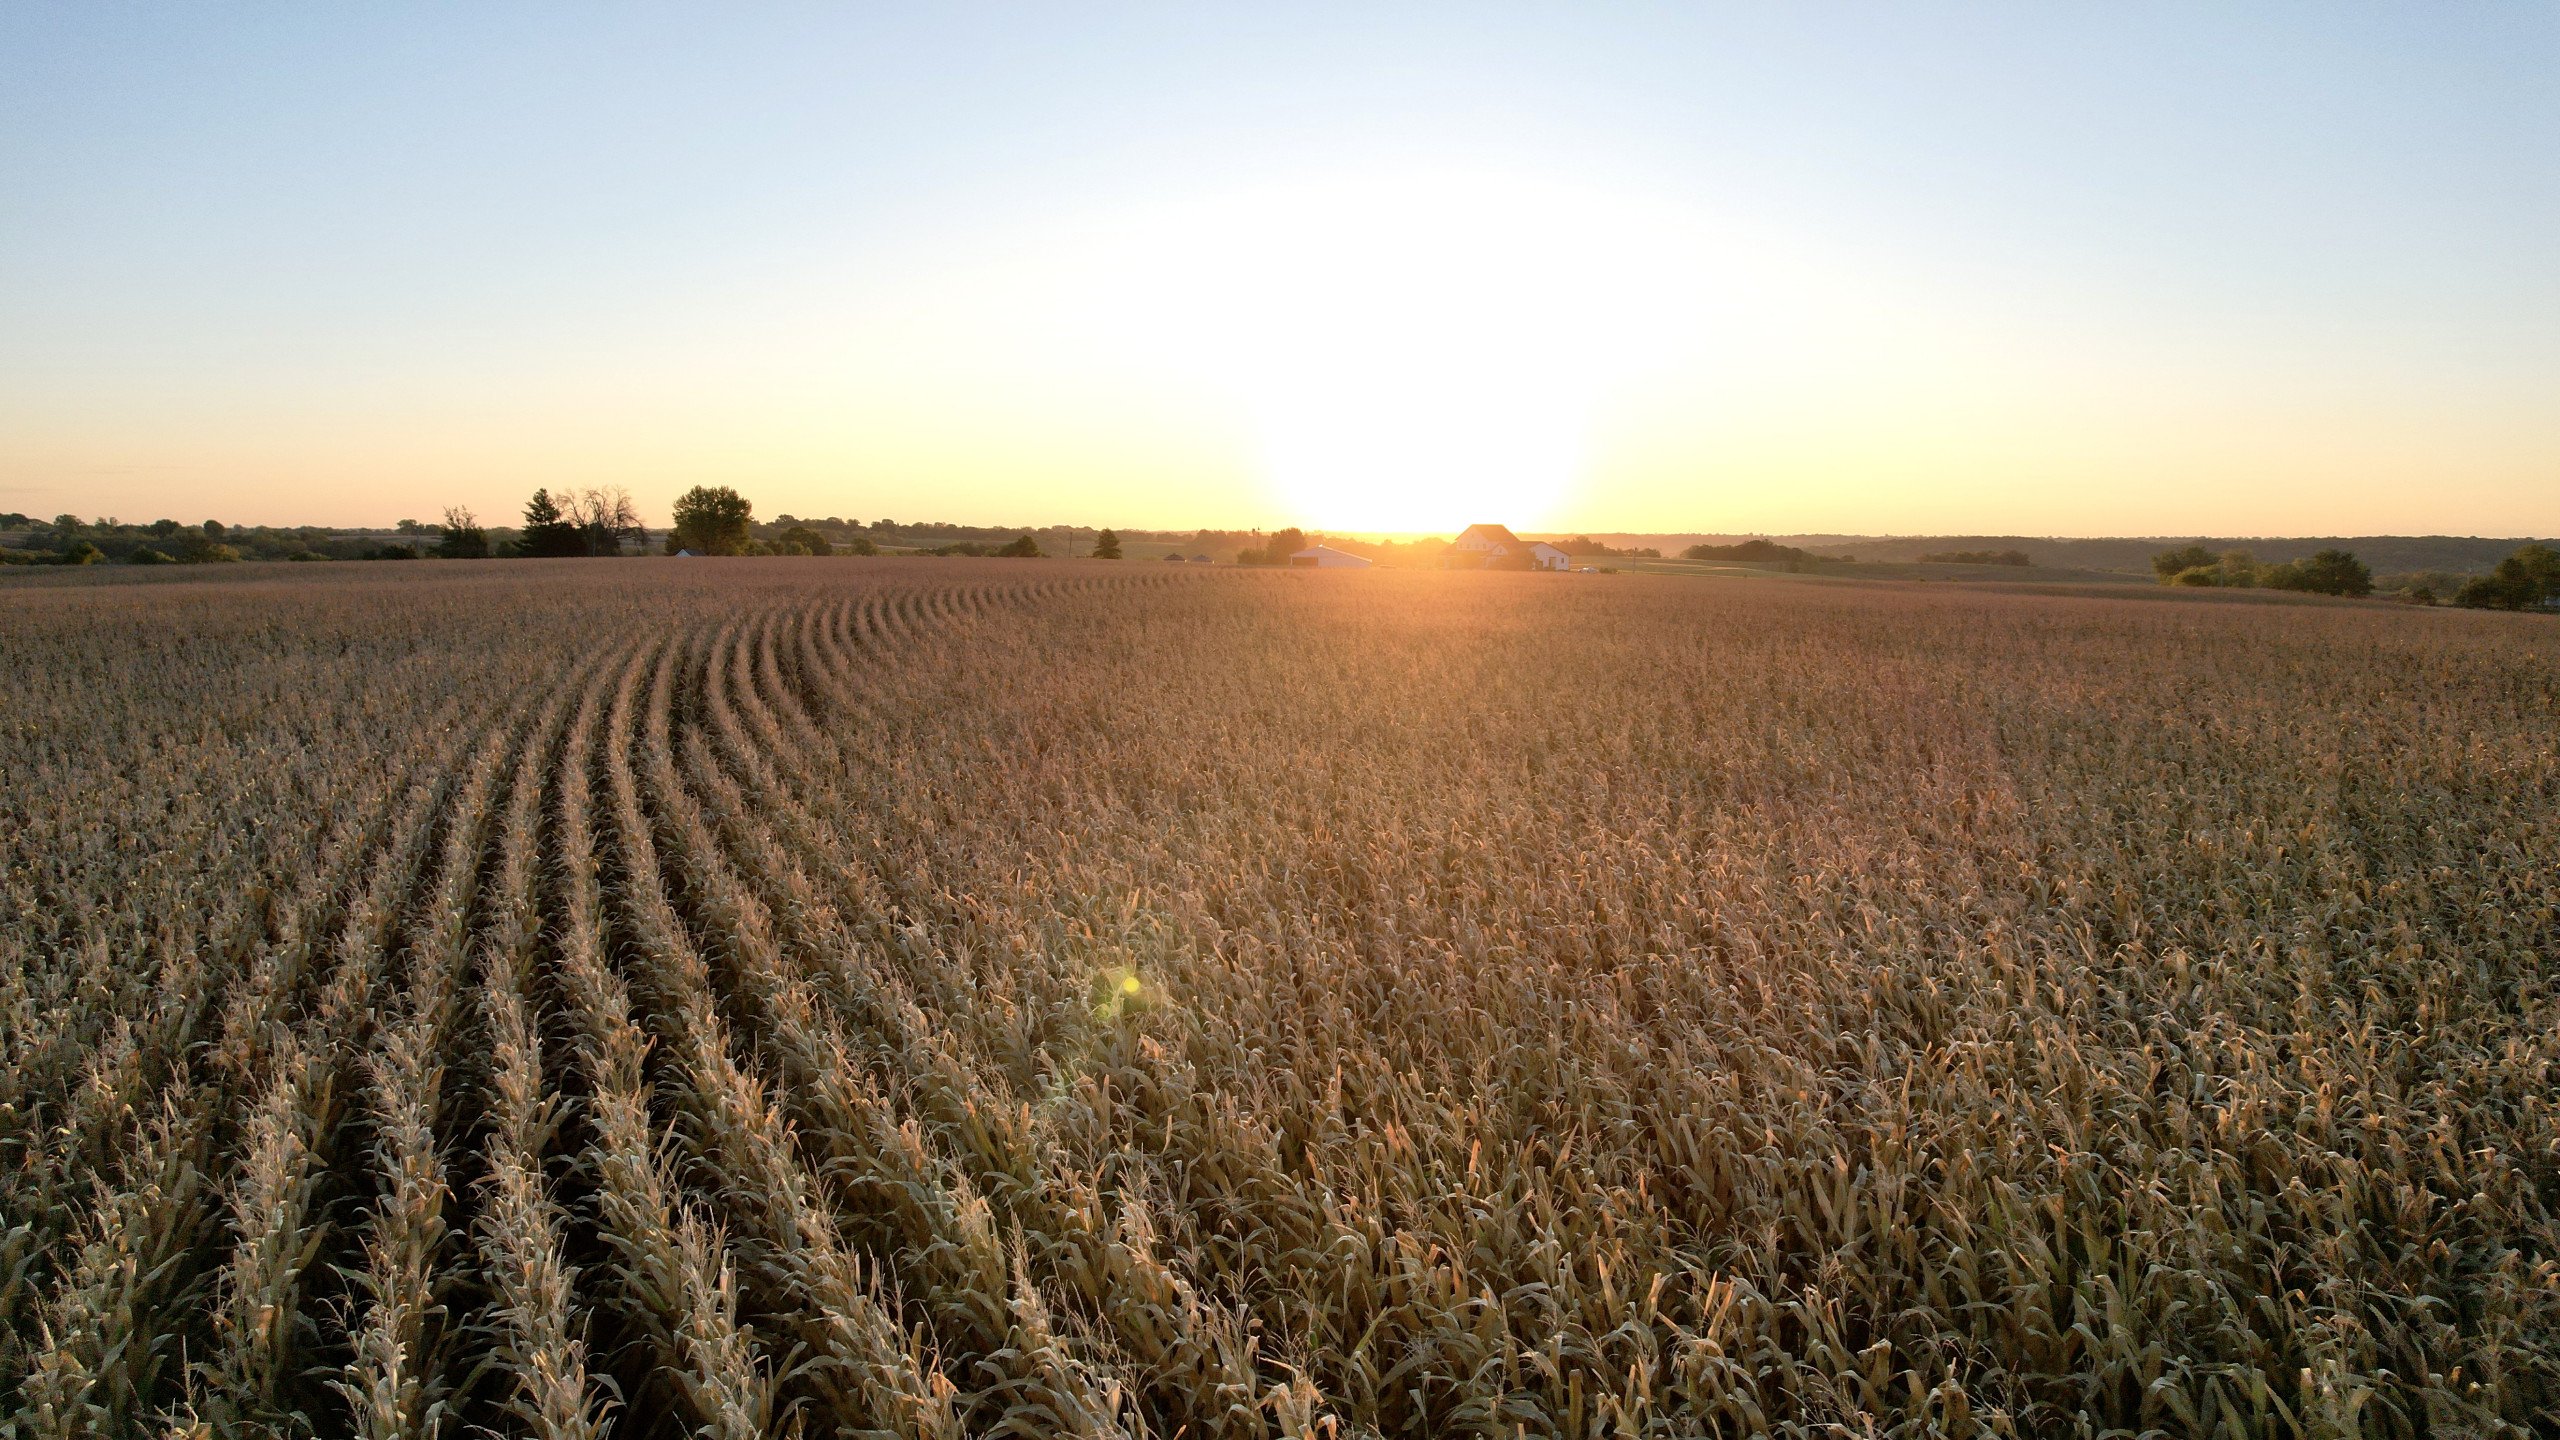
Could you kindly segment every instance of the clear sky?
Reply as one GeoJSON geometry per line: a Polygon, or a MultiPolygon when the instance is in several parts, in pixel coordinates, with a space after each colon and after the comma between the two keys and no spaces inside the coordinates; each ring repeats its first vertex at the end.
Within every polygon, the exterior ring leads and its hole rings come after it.
{"type": "Polygon", "coordinates": [[[625,484],[654,519],[691,483],[733,483],[769,514],[1163,526],[1284,524],[1447,533],[1478,519],[1538,528],[2075,534],[2560,533],[2560,5],[2515,4],[1777,5],[52,5],[0,6],[0,510],[256,522],[382,523],[460,502],[507,520],[535,485],[625,484]]]}

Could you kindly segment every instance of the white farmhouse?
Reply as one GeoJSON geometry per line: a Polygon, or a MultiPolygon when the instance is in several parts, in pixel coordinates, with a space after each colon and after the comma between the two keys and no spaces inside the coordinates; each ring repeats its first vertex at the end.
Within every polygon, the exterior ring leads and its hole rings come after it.
{"type": "Polygon", "coordinates": [[[1467,528],[1451,545],[1452,563],[1480,566],[1493,566],[1500,562],[1525,557],[1530,569],[1561,572],[1570,569],[1570,557],[1562,549],[1544,542],[1524,542],[1502,525],[1478,524],[1467,528]]]}
{"type": "Polygon", "coordinates": [[[1317,544],[1293,553],[1286,560],[1291,568],[1368,568],[1373,564],[1369,558],[1336,549],[1327,545],[1317,544]]]}

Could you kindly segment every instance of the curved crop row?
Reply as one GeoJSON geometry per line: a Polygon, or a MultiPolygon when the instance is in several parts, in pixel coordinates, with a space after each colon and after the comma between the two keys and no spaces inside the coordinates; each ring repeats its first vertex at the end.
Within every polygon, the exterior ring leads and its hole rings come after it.
{"type": "Polygon", "coordinates": [[[42,672],[1,716],[0,1127],[0,1314],[10,1435],[694,1436],[2007,1434],[2530,1435],[2560,1397],[2560,757],[2549,741],[2560,643],[2529,617],[2179,605],[1930,590],[1464,575],[1165,574],[966,562],[781,560],[65,589],[0,617],[42,672]],[[137,682],[183,653],[210,671],[196,712],[137,682]],[[114,676],[104,704],[60,677],[114,676]]]}

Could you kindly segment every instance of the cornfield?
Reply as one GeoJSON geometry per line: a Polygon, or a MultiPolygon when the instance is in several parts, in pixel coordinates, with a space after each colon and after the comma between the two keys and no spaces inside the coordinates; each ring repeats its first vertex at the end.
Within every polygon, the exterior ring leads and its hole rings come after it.
{"type": "Polygon", "coordinates": [[[785,560],[422,566],[10,586],[0,607],[0,1384],[12,1436],[1333,1436],[2554,1434],[2560,1399],[2560,630],[2524,617],[1894,588],[1495,575],[1154,573],[1139,566],[785,560]]]}

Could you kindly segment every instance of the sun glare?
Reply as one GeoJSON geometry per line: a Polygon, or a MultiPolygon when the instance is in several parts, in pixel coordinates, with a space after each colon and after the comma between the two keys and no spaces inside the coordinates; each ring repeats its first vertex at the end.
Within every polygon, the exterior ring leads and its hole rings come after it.
{"type": "Polygon", "coordinates": [[[1503,176],[1431,175],[1271,186],[1148,214],[1143,244],[1114,247],[1113,321],[1126,342],[1178,355],[1192,383],[1210,385],[1249,428],[1273,503],[1293,523],[1375,533],[1449,530],[1480,519],[1538,526],[1567,498],[1586,462],[1595,412],[1619,388],[1689,340],[1701,255],[1698,235],[1677,216],[1580,186],[1503,176]]]}

